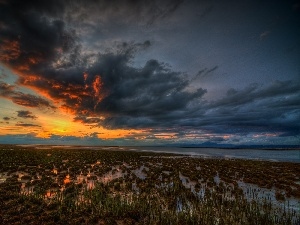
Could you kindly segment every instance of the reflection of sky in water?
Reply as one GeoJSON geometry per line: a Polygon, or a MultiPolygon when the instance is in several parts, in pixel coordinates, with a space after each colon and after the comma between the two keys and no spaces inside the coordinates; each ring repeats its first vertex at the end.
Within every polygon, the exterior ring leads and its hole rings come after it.
{"type": "Polygon", "coordinates": [[[182,154],[207,157],[235,158],[248,159],[256,159],[276,161],[291,162],[300,162],[300,149],[292,150],[275,150],[253,149],[229,149],[207,148],[190,148],[168,147],[136,147],[138,146],[132,147],[121,147],[123,148],[115,147],[107,147],[107,148],[99,146],[54,146],[48,146],[51,148],[79,149],[83,149],[106,150],[131,151],[156,152],[160,152],[182,154]]]}
{"type": "Polygon", "coordinates": [[[207,157],[216,157],[233,158],[254,159],[258,159],[280,161],[300,162],[300,150],[273,150],[251,149],[228,149],[206,148],[187,148],[165,147],[137,147],[136,149],[138,150],[158,152],[168,152],[184,154],[195,155],[199,155],[207,157]]]}

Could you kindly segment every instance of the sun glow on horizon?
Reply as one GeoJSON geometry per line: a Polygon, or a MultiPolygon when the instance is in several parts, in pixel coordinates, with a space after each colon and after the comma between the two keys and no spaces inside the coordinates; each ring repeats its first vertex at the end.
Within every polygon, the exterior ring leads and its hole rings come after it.
{"type": "MultiPolygon", "coordinates": [[[[25,81],[21,86],[16,79],[15,71],[6,67],[2,67],[5,69],[5,77],[4,81],[11,83],[12,88],[16,89],[16,92],[20,91],[33,96],[40,96],[51,103],[56,108],[51,108],[29,107],[25,105],[17,104],[4,96],[6,98],[1,98],[2,105],[1,106],[0,116],[2,120],[1,123],[0,135],[31,135],[38,138],[47,139],[51,138],[54,135],[64,137],[72,136],[80,138],[91,137],[101,139],[116,139],[128,137],[132,137],[133,135],[142,133],[142,130],[126,129],[106,129],[96,122],[103,120],[104,116],[85,117],[88,119],[95,120],[88,123],[84,123],[79,120],[75,120],[75,116],[74,109],[64,108],[62,103],[59,101],[51,98],[47,92],[27,85],[25,81]],[[25,112],[26,115],[22,117],[18,112],[25,112]]],[[[34,76],[28,76],[27,80],[36,80],[34,76]]]]}

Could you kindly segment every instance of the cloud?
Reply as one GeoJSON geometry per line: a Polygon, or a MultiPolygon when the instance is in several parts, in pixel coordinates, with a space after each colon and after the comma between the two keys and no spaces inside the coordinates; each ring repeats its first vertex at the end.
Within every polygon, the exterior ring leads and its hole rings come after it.
{"type": "Polygon", "coordinates": [[[212,67],[214,68],[209,69],[205,68],[199,71],[196,75],[194,79],[202,79],[207,77],[211,75],[211,73],[218,69],[220,67],[216,66],[212,67]]]}
{"type": "Polygon", "coordinates": [[[275,81],[265,86],[253,84],[239,90],[235,89],[229,89],[227,95],[216,101],[208,102],[200,101],[198,107],[192,107],[188,108],[182,114],[178,112],[177,113],[161,114],[153,120],[152,117],[141,116],[134,118],[129,116],[113,118],[109,122],[113,127],[122,124],[136,128],[143,127],[152,127],[152,132],[158,132],[175,133],[178,138],[193,137],[199,140],[209,140],[216,137],[216,141],[222,141],[223,135],[245,136],[249,134],[254,134],[259,133],[263,137],[270,139],[277,137],[290,136],[296,137],[300,135],[300,113],[299,106],[300,92],[298,88],[299,82],[291,81],[275,81]],[[161,130],[168,127],[168,130],[161,130]],[[200,132],[195,134],[195,130],[200,132]],[[206,135],[210,134],[210,138],[206,135]]]}
{"type": "Polygon", "coordinates": [[[87,124],[93,124],[97,123],[96,124],[101,122],[102,120],[101,118],[93,117],[78,116],[74,118],[73,121],[78,122],[84,123],[87,124]]]}
{"type": "Polygon", "coordinates": [[[25,94],[21,92],[18,92],[11,96],[11,100],[15,103],[19,105],[25,106],[28,107],[42,107],[53,108],[55,107],[51,105],[50,102],[40,97],[29,94],[25,94]]]}
{"type": "Polygon", "coordinates": [[[271,98],[288,95],[298,94],[300,93],[299,88],[299,82],[291,80],[285,81],[280,81],[276,80],[266,87],[261,87],[256,83],[251,84],[246,87],[242,90],[229,89],[226,96],[220,100],[213,103],[212,106],[236,106],[245,104],[256,101],[260,99],[271,98]]]}
{"type": "Polygon", "coordinates": [[[218,70],[218,66],[216,66],[212,68],[208,70],[207,70],[206,74],[210,73],[216,70],[217,68],[218,70]]]}
{"type": "Polygon", "coordinates": [[[151,25],[168,17],[177,10],[184,1],[182,0],[168,0],[160,1],[156,0],[148,1],[133,1],[129,0],[117,1],[118,0],[108,1],[99,0],[93,1],[85,1],[81,0],[81,1],[72,2],[66,9],[67,18],[69,22],[80,24],[81,23],[89,24],[90,22],[95,20],[99,23],[103,24],[109,21],[113,21],[113,23],[122,24],[126,23],[133,22],[137,24],[142,24],[151,25]],[[97,13],[101,11],[101,14],[97,13]]]}
{"type": "Polygon", "coordinates": [[[268,31],[264,31],[264,32],[260,34],[260,39],[261,41],[265,39],[269,36],[271,32],[267,30],[268,31]]]}
{"type": "Polygon", "coordinates": [[[211,137],[209,140],[213,142],[221,142],[225,140],[223,137],[211,137]]]}
{"type": "Polygon", "coordinates": [[[45,108],[43,107],[50,108],[55,108],[49,101],[38,96],[35,96],[30,94],[26,94],[22,92],[16,90],[15,91],[16,87],[15,85],[10,85],[4,82],[0,81],[0,97],[3,97],[8,99],[19,105],[25,106],[28,107],[36,107],[45,108]]]}
{"type": "Polygon", "coordinates": [[[68,136],[63,136],[51,134],[48,138],[39,138],[37,133],[31,132],[31,133],[16,135],[0,135],[0,142],[3,144],[38,144],[61,145],[66,145],[64,144],[73,145],[86,145],[90,146],[93,145],[97,146],[104,145],[108,146],[109,145],[115,145],[113,146],[120,145],[131,145],[135,143],[136,142],[128,141],[123,139],[103,140],[99,138],[98,138],[96,134],[92,134],[84,137],[68,136]]]}
{"type": "Polygon", "coordinates": [[[76,49],[74,38],[75,38],[73,31],[66,29],[63,21],[58,18],[63,15],[64,9],[64,5],[59,2],[61,1],[34,1],[34,0],[26,2],[15,0],[3,5],[1,5],[0,11],[0,19],[3,25],[0,28],[0,41],[1,61],[13,67],[19,72],[25,73],[37,71],[42,67],[45,66],[56,57],[65,52],[74,52],[76,49]]]}
{"type": "Polygon", "coordinates": [[[11,61],[17,59],[20,55],[21,54],[20,50],[20,46],[18,41],[16,40],[12,41],[8,40],[3,40],[0,46],[0,60],[3,61],[11,61]]]}
{"type": "Polygon", "coordinates": [[[3,117],[3,120],[8,121],[10,120],[10,117],[3,117]]]}
{"type": "Polygon", "coordinates": [[[32,119],[36,119],[37,117],[36,116],[31,113],[33,112],[21,110],[16,112],[19,114],[16,116],[27,119],[28,118],[32,119]]]}
{"type": "Polygon", "coordinates": [[[166,117],[177,113],[181,114],[195,101],[200,100],[202,96],[207,92],[201,88],[194,92],[189,92],[185,90],[189,83],[181,73],[171,71],[162,64],[155,60],[151,60],[146,63],[144,67],[139,69],[128,66],[128,58],[127,54],[115,55],[108,54],[101,57],[96,65],[89,70],[91,75],[100,72],[103,84],[101,93],[104,93],[103,99],[93,106],[95,112],[101,114],[105,117],[102,124],[109,127],[126,126],[135,126],[134,124],[140,123],[140,127],[144,121],[146,126],[152,124],[158,123],[162,114],[166,117]]]}
{"type": "Polygon", "coordinates": [[[33,0],[27,1],[13,0],[1,5],[0,12],[0,19],[1,23],[0,30],[0,60],[19,69],[24,73],[29,71],[38,70],[46,66],[50,62],[59,66],[74,65],[78,63],[85,63],[85,60],[77,56],[81,51],[81,46],[78,42],[78,36],[75,29],[69,28],[73,25],[78,28],[78,34],[80,34],[80,30],[89,25],[96,23],[100,26],[109,20],[111,27],[115,23],[123,24],[130,22],[150,24],[162,19],[173,13],[182,3],[182,0],[149,1],[132,1],[128,0],[122,1],[104,1],[100,0],[92,1],[77,1],[73,2],[52,0],[48,1],[44,0],[39,1],[33,0]]]}
{"type": "MultiPolygon", "coordinates": [[[[155,126],[165,118],[170,119],[169,123],[176,120],[191,108],[198,101],[200,101],[206,90],[200,88],[192,92],[186,90],[189,84],[189,82],[182,73],[173,71],[164,64],[155,60],[150,60],[141,68],[136,68],[131,65],[131,61],[137,51],[140,51],[150,45],[150,42],[146,41],[142,43],[124,43],[115,51],[101,54],[99,53],[94,63],[87,67],[79,66],[75,68],[71,65],[58,69],[50,64],[39,71],[38,75],[22,76],[19,80],[19,84],[25,85],[39,90],[47,95],[55,101],[61,102],[63,108],[74,114],[82,123],[89,123],[96,120],[91,118],[102,117],[103,119],[98,119],[98,125],[110,128],[128,127],[155,126]],[[144,125],[140,123],[144,120],[148,121],[144,125]]],[[[25,105],[21,100],[23,96],[18,95],[13,98],[13,101],[25,105]]],[[[29,102],[33,103],[40,102],[33,99],[29,102]]]]}
{"type": "Polygon", "coordinates": [[[4,82],[0,81],[0,96],[8,96],[12,94],[13,93],[14,93],[15,86],[14,85],[10,85],[4,82]]]}
{"type": "Polygon", "coordinates": [[[279,134],[287,133],[296,135],[300,134],[299,124],[300,118],[299,101],[300,97],[299,82],[290,80],[291,81],[275,81],[266,86],[261,86],[257,84],[250,85],[241,90],[229,89],[226,96],[216,101],[205,104],[205,113],[203,119],[193,120],[195,126],[201,126],[215,133],[238,133],[243,134],[254,132],[275,132],[279,134]]]}
{"type": "Polygon", "coordinates": [[[19,122],[15,124],[15,126],[26,127],[41,127],[39,125],[28,123],[19,122]]]}
{"type": "MultiPolygon", "coordinates": [[[[137,41],[114,41],[112,47],[105,49],[85,49],[80,28],[86,26],[105,33],[104,22],[111,21],[108,25],[118,29],[128,22],[137,25],[153,24],[165,19],[181,6],[182,1],[91,1],[83,7],[86,1],[41,1],[33,0],[27,1],[13,0],[0,5],[0,61],[14,70],[20,76],[15,86],[0,81],[0,96],[24,107],[55,108],[50,100],[60,108],[69,112],[76,122],[94,126],[102,126],[109,129],[122,128],[150,129],[154,132],[169,128],[179,136],[188,134],[191,130],[200,130],[204,132],[220,134],[214,141],[222,141],[221,134],[239,134],[244,135],[248,133],[273,131],[281,135],[299,135],[299,81],[276,81],[265,86],[253,84],[241,89],[231,89],[220,99],[210,102],[206,101],[202,98],[208,90],[201,88],[191,92],[191,83],[187,75],[179,71],[175,71],[165,63],[154,59],[147,60],[141,67],[135,67],[133,63],[137,54],[152,46],[152,41],[147,40],[137,41]],[[18,85],[29,87],[49,98],[49,100],[19,91],[18,85]],[[79,21],[80,29],[71,29],[79,21]]],[[[201,69],[196,77],[205,78],[213,74],[219,67],[201,69]]],[[[20,112],[20,117],[33,119],[35,117],[28,111],[20,112]]],[[[17,126],[39,126],[31,123],[18,123],[17,126]]],[[[260,35],[261,40],[270,34],[266,31],[260,35]]]]}

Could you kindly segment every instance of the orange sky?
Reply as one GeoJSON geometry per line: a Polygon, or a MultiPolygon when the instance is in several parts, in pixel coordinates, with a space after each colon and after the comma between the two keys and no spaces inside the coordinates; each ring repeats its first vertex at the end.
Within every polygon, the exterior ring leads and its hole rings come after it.
{"type": "MultiPolygon", "coordinates": [[[[37,88],[30,88],[25,85],[14,87],[16,92],[20,92],[36,96],[40,96],[51,103],[54,107],[53,108],[33,107],[28,106],[24,103],[17,102],[17,104],[11,101],[10,97],[5,98],[1,98],[1,106],[0,117],[5,118],[1,123],[0,135],[15,134],[22,134],[31,133],[40,138],[48,138],[52,135],[83,137],[92,134],[97,134],[97,137],[104,139],[110,139],[131,137],[142,132],[148,133],[142,130],[124,129],[106,129],[93,123],[86,125],[74,120],[75,115],[72,108],[67,108],[63,106],[62,102],[56,99],[51,99],[47,93],[47,92],[37,88]],[[34,115],[35,118],[18,117],[18,111],[26,111],[30,113],[30,115],[34,115]]],[[[5,80],[10,86],[14,86],[17,78],[10,69],[3,67],[2,74],[5,74],[5,80]]],[[[93,85],[94,90],[97,98],[100,98],[101,94],[99,89],[100,77],[98,77],[93,85]]],[[[36,78],[33,76],[26,76],[27,80],[36,78]]],[[[68,90],[66,90],[66,94],[68,94],[68,90]]],[[[74,95],[74,99],[78,96],[74,95]]]]}
{"type": "Polygon", "coordinates": [[[223,1],[183,1],[179,0],[153,1],[104,1],[100,4],[96,1],[41,1],[34,2],[9,0],[0,2],[0,143],[54,143],[58,140],[70,144],[75,143],[113,145],[156,145],[173,144],[210,146],[247,145],[299,145],[299,98],[300,94],[299,67],[299,5],[292,1],[273,1],[272,5],[256,0],[239,3],[223,1]]]}

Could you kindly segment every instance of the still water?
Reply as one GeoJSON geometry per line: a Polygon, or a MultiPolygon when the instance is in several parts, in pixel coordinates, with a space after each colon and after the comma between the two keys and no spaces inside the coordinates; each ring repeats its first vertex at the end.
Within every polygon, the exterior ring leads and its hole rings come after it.
{"type": "Polygon", "coordinates": [[[300,149],[278,149],[274,150],[258,149],[237,149],[205,148],[192,148],[170,147],[145,147],[141,146],[137,147],[117,147],[85,146],[51,146],[50,148],[80,149],[80,148],[84,149],[107,150],[117,150],[132,151],[155,152],[160,152],[181,154],[193,156],[209,157],[228,158],[252,159],[257,160],[262,160],[288,162],[295,162],[300,163],[300,149]]]}
{"type": "Polygon", "coordinates": [[[194,148],[164,147],[162,148],[138,147],[137,150],[145,151],[162,152],[178,153],[183,154],[207,157],[233,158],[251,159],[264,160],[276,161],[295,162],[300,162],[300,149],[294,150],[275,150],[253,149],[230,149],[208,148],[194,148]]]}
{"type": "Polygon", "coordinates": [[[208,148],[190,148],[168,147],[139,147],[135,148],[130,148],[142,151],[165,152],[185,154],[190,155],[206,157],[232,158],[250,159],[263,160],[277,161],[292,162],[300,162],[300,149],[286,150],[276,150],[254,149],[230,149],[208,148]]]}

